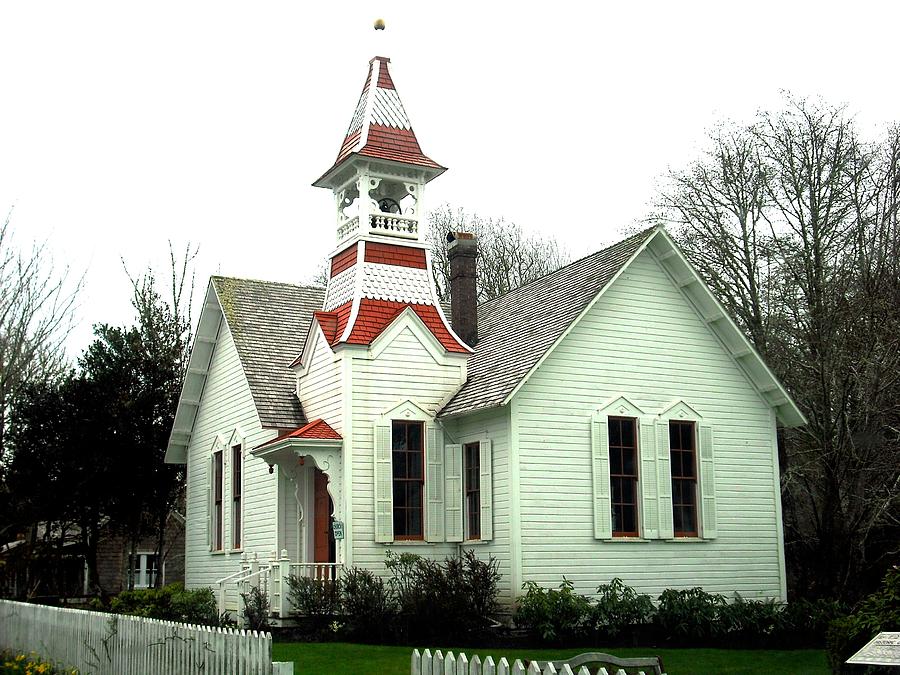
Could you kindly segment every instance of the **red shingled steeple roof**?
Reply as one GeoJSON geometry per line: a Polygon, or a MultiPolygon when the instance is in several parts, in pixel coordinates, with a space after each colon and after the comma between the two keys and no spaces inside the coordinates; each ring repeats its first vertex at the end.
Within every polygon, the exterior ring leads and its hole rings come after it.
{"type": "Polygon", "coordinates": [[[339,165],[354,154],[372,158],[388,160],[432,169],[435,176],[446,170],[423,153],[388,70],[389,58],[376,56],[369,63],[369,69],[363,89],[335,163],[315,184],[319,185],[339,165]]]}

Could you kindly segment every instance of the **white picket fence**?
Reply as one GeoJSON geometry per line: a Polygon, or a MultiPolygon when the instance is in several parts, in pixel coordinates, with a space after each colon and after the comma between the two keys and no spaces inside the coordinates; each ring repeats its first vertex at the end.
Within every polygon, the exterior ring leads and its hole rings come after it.
{"type": "Polygon", "coordinates": [[[82,675],[144,675],[151,672],[172,675],[202,672],[206,675],[289,675],[293,673],[293,663],[273,663],[271,658],[272,638],[270,633],[199,626],[137,617],[46,606],[0,600],[0,648],[26,654],[34,652],[43,658],[66,667],[76,667],[82,675]]]}
{"type": "MultiPolygon", "coordinates": [[[[589,669],[583,665],[575,672],[567,663],[557,668],[552,663],[544,662],[540,664],[532,660],[527,667],[519,660],[515,660],[511,665],[504,656],[495,662],[492,656],[487,656],[483,662],[477,654],[470,658],[463,652],[456,655],[451,651],[443,655],[439,649],[433,653],[426,648],[421,654],[417,649],[412,652],[410,675],[591,675],[589,669]]],[[[604,666],[597,671],[597,675],[611,675],[604,666]]],[[[626,675],[625,669],[619,669],[612,675],[626,675]]],[[[639,671],[638,675],[645,675],[643,671],[639,671]]]]}

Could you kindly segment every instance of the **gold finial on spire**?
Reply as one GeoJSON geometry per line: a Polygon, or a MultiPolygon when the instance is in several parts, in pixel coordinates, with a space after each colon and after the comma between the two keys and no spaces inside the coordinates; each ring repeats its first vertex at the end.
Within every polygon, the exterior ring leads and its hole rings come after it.
{"type": "Polygon", "coordinates": [[[385,23],[384,19],[380,18],[377,18],[374,23],[374,29],[378,31],[379,30],[385,30],[385,23]]]}

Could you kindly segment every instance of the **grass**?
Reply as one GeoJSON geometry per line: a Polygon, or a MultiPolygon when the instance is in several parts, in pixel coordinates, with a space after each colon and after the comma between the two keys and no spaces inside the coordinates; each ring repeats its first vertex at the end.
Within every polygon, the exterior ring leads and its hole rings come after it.
{"type": "MultiPolygon", "coordinates": [[[[657,655],[662,658],[667,675],[714,675],[721,674],[810,675],[830,673],[824,650],[736,650],[714,649],[670,649],[646,648],[606,649],[597,647],[595,651],[607,651],[620,657],[657,655]]],[[[342,643],[299,643],[277,642],[273,645],[273,661],[294,661],[294,675],[330,674],[339,675],[357,675],[361,673],[376,673],[380,675],[409,675],[412,647],[369,645],[342,643]]],[[[511,663],[515,658],[527,659],[552,660],[569,657],[589,649],[550,650],[546,649],[518,650],[463,648],[450,647],[455,654],[462,650],[470,657],[477,653],[483,658],[490,654],[496,659],[504,655],[511,663]]]]}

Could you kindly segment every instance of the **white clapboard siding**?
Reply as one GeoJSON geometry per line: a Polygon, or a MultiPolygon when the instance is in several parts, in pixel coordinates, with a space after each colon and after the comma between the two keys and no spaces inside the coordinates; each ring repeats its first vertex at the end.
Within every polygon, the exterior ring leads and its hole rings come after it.
{"type": "MultiPolygon", "coordinates": [[[[519,478],[522,581],[534,581],[545,587],[556,587],[565,575],[580,593],[594,594],[598,585],[618,576],[639,591],[655,597],[665,589],[701,586],[708,591],[753,598],[780,598],[784,573],[778,533],[778,480],[772,413],[742,371],[649,251],[642,252],[555,348],[513,398],[511,424],[517,425],[519,478]],[[591,416],[607,402],[624,396],[642,411],[639,438],[648,438],[655,418],[677,401],[686,401],[714,431],[715,461],[712,485],[698,486],[702,539],[678,540],[666,536],[671,519],[670,476],[665,467],[669,437],[656,446],[658,476],[644,468],[638,480],[656,481],[659,511],[646,513],[646,526],[660,525],[657,534],[627,541],[594,539],[594,497],[592,485],[591,416]],[[703,511],[716,514],[714,523],[703,520],[703,511]]],[[[642,468],[650,464],[650,456],[641,454],[642,468]]],[[[705,456],[698,456],[701,477],[705,456]]],[[[703,453],[703,428],[698,449],[703,453]]]]}
{"type": "MultiPolygon", "coordinates": [[[[490,473],[491,491],[485,490],[486,462],[482,461],[482,500],[490,499],[490,509],[492,513],[490,538],[484,536],[485,509],[486,503],[482,502],[482,539],[470,548],[479,559],[486,560],[490,557],[497,561],[501,578],[507,583],[510,579],[510,553],[509,432],[509,408],[500,408],[444,421],[445,441],[449,438],[460,444],[489,441],[491,469],[490,473]]],[[[501,582],[500,603],[511,608],[513,599],[509,584],[501,582]]]]}
{"type": "Polygon", "coordinates": [[[292,664],[286,669],[271,660],[272,634],[253,631],[206,627],[137,617],[46,606],[0,600],[0,647],[21,653],[36,653],[39,657],[85,673],[117,675],[144,675],[148,673],[165,673],[169,675],[186,675],[190,673],[244,673],[248,675],[276,675],[292,671],[292,664]]]}
{"type": "Polygon", "coordinates": [[[187,453],[186,523],[185,546],[185,585],[190,588],[214,586],[216,581],[240,570],[240,553],[231,551],[231,453],[227,448],[227,443],[243,441],[245,451],[242,498],[243,518],[242,546],[247,551],[272,551],[278,548],[275,539],[275,519],[270,516],[276,509],[276,476],[270,475],[266,463],[249,455],[245,450],[258,446],[275,435],[275,431],[263,430],[228,326],[223,323],[213,353],[187,453]],[[224,552],[211,554],[209,525],[211,472],[211,453],[218,439],[223,445],[224,475],[223,518],[224,552]],[[232,437],[237,429],[243,437],[232,437]]]}
{"type": "MultiPolygon", "coordinates": [[[[254,448],[274,437],[276,432],[262,429],[250,389],[227,324],[223,323],[216,341],[187,453],[187,481],[185,549],[185,586],[192,588],[215,585],[216,581],[241,569],[240,552],[232,552],[231,507],[231,452],[223,452],[224,467],[223,522],[224,548],[222,553],[210,553],[209,523],[211,474],[210,454],[218,438],[227,445],[229,441],[241,442],[245,449],[254,448]]],[[[243,520],[242,547],[248,551],[272,551],[278,549],[275,534],[275,518],[277,489],[276,476],[269,474],[267,463],[245,453],[242,496],[243,520]]]]}
{"type": "Polygon", "coordinates": [[[317,326],[312,333],[316,342],[303,376],[299,378],[299,396],[303,406],[303,410],[308,420],[322,419],[339,432],[343,429],[342,419],[343,407],[342,394],[341,363],[335,359],[335,355],[325,340],[320,334],[320,330],[317,326]]]}
{"type": "MultiPolygon", "coordinates": [[[[423,344],[431,336],[424,330],[408,326],[397,332],[389,344],[382,348],[374,359],[370,352],[356,352],[347,356],[353,360],[349,365],[352,384],[352,441],[350,445],[353,486],[351,494],[353,519],[352,554],[353,564],[383,573],[388,539],[376,535],[375,490],[375,424],[380,416],[403,401],[408,399],[430,414],[435,414],[440,404],[461,385],[462,367],[458,360],[436,361],[423,344]]],[[[438,559],[455,553],[457,544],[444,541],[443,514],[441,510],[440,540],[426,547],[416,542],[409,544],[399,541],[392,543],[389,549],[397,553],[410,552],[438,559]]],[[[439,495],[443,503],[443,479],[439,492],[431,491],[433,497],[439,495]]],[[[426,527],[436,516],[429,517],[426,495],[426,527]]],[[[437,532],[426,530],[428,538],[437,537],[437,532]]],[[[439,462],[443,466],[443,448],[439,462]]]]}

